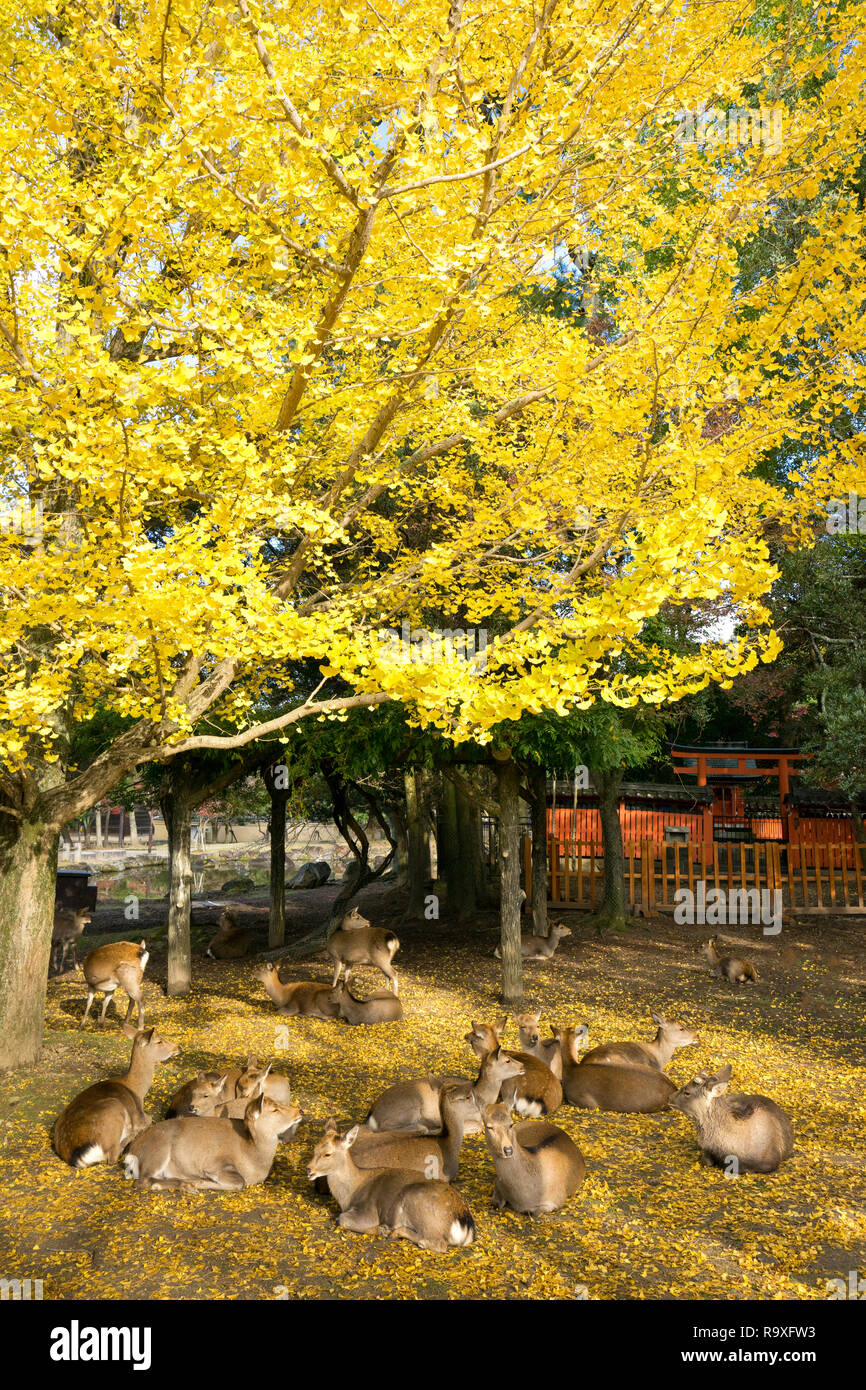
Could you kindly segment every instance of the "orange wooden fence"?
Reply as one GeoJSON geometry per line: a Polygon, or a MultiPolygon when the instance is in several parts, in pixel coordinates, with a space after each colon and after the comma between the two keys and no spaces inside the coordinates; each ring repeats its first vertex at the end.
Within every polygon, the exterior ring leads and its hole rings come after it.
{"type": "MultiPolygon", "coordinates": [[[[866,912],[866,859],[846,844],[802,843],[788,846],[771,841],[758,841],[747,844],[719,843],[679,846],[645,839],[624,842],[626,891],[629,905],[641,904],[647,910],[673,908],[677,891],[685,888],[696,894],[698,882],[726,892],[781,889],[783,906],[803,913],[866,912]]],[[[551,836],[548,842],[549,896],[554,905],[591,909],[601,904],[604,870],[603,845],[597,840],[567,842],[551,836]]],[[[528,899],[531,894],[531,843],[525,838],[523,847],[524,883],[528,899]]]]}

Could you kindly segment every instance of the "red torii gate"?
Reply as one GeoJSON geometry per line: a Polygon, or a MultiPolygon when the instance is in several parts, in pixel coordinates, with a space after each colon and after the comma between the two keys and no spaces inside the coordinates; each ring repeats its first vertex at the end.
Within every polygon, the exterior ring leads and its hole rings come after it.
{"type": "Polygon", "coordinates": [[[797,773],[799,764],[806,760],[806,755],[793,748],[758,749],[731,747],[723,745],[673,745],[670,750],[674,770],[682,776],[696,776],[699,788],[709,785],[724,787],[765,777],[777,777],[779,784],[780,815],[784,839],[788,840],[788,818],[785,799],[790,790],[790,776],[797,773]]]}

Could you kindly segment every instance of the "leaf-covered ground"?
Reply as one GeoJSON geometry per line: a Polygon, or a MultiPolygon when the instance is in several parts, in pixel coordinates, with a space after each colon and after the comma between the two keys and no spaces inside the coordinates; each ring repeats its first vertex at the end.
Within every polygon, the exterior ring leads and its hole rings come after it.
{"type": "MultiPolygon", "coordinates": [[[[737,992],[708,975],[693,951],[702,932],[661,919],[600,941],[577,913],[568,919],[575,930],[552,963],[526,965],[527,1002],[542,1007],[549,1022],[589,1021],[592,1042],[651,1035],[648,1012],[652,1006],[699,1029],[702,1044],[677,1055],[669,1071],[682,1082],[702,1067],[732,1063],[736,1088],[768,1093],[789,1111],[795,1124],[796,1153],[775,1175],[732,1178],[701,1166],[692,1126],[681,1114],[615,1115],[562,1108],[555,1118],[576,1139],[588,1162],[586,1185],[562,1212],[537,1220],[491,1209],[492,1165],[480,1135],[466,1139],[458,1180],[476,1216],[478,1239],[469,1249],[433,1256],[407,1243],[353,1235],[336,1228],[336,1204],[313,1193],[304,1169],[327,1116],[362,1119],[373,1096],[395,1079],[444,1069],[475,1075],[474,1056],[462,1038],[469,1022],[498,1014],[493,917],[468,934],[437,924],[401,931],[400,978],[407,1018],[399,1024],[361,1029],[319,1020],[279,1019],[254,979],[250,962],[212,963],[197,956],[195,990],[185,999],[163,997],[164,958],[157,950],[148,973],[147,1020],[181,1045],[183,1056],[158,1071],[148,1106],[157,1118],[177,1085],[198,1069],[238,1062],[251,1052],[270,1057],[289,1075],[306,1119],[295,1142],[281,1148],[268,1182],[238,1194],[151,1194],[138,1192],[117,1166],[74,1174],[50,1148],[50,1126],[65,1102],[90,1081],[123,1069],[130,1047],[117,1025],[76,1031],[85,998],[80,980],[49,984],[45,1057],[37,1071],[4,1077],[0,1094],[0,1277],[42,1278],[44,1298],[414,1298],[823,1299],[829,1280],[866,1267],[863,1003],[866,974],[866,928],[861,918],[803,919],[776,941],[744,928],[762,977],[758,986],[737,992]]],[[[322,914],[326,891],[291,899],[295,930],[322,914]]],[[[328,978],[323,955],[284,972],[287,978],[328,978]]],[[[363,896],[376,921],[395,924],[379,887],[363,896]]],[[[513,1020],[505,1041],[517,1046],[513,1020]]]]}

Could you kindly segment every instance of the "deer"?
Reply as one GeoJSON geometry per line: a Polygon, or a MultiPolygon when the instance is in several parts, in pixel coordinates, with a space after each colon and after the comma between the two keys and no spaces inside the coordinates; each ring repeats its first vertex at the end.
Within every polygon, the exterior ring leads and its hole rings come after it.
{"type": "Polygon", "coordinates": [[[280,1104],[263,1094],[248,1102],[243,1120],[220,1117],[194,1117],[169,1119],[155,1124],[134,1139],[124,1155],[125,1176],[145,1190],[169,1190],[176,1189],[234,1191],[264,1182],[271,1170],[281,1136],[293,1136],[304,1117],[297,1106],[280,1104]]]}
{"type": "Polygon", "coordinates": [[[401,1000],[388,990],[377,991],[366,999],[360,999],[353,994],[343,980],[332,992],[332,997],[337,1003],[340,1016],[351,1025],[388,1023],[398,1021],[403,1018],[403,1006],[401,1000]]]}
{"type": "Polygon", "coordinates": [[[128,996],[128,1007],[124,1022],[128,1024],[136,1004],[138,1008],[138,1029],[144,1028],[144,1009],[141,984],[150,953],[143,939],[138,947],[132,942],[121,942],[100,946],[86,956],[82,968],[88,988],[87,1003],[80,1027],[84,1027],[96,992],[104,992],[104,997],[98,1023],[102,1024],[116,989],[121,985],[128,996]]]}
{"type": "Polygon", "coordinates": [[[666,1019],[660,1013],[652,1012],[651,1017],[657,1028],[656,1038],[648,1042],[616,1042],[599,1046],[588,1051],[582,1060],[582,1065],[594,1065],[605,1064],[651,1066],[664,1071],[677,1050],[700,1043],[699,1034],[679,1023],[666,1019]]]}
{"type": "Polygon", "coordinates": [[[792,1154],[794,1141],[794,1132],[790,1118],[776,1102],[760,1094],[726,1093],[730,1082],[733,1068],[727,1064],[714,1074],[700,1073],[670,1099],[669,1106],[692,1118],[696,1125],[703,1163],[728,1168],[732,1159],[736,1161],[735,1172],[772,1173],[792,1154]]]}
{"type": "Polygon", "coordinates": [[[52,933],[51,969],[54,974],[65,973],[67,956],[71,954],[71,969],[77,968],[76,943],[83,934],[85,928],[92,920],[89,909],[66,909],[56,906],[54,910],[54,917],[52,933]]]}
{"type": "MultiPolygon", "coordinates": [[[[553,1113],[562,1102],[563,1094],[561,1083],[546,1064],[530,1053],[510,1051],[506,1054],[522,1065],[524,1071],[516,1077],[504,1081],[501,1088],[501,1100],[523,1117],[533,1117],[553,1113]]],[[[503,1030],[494,1025],[471,1023],[471,1031],[464,1037],[479,1057],[483,1058],[487,1052],[499,1048],[499,1039],[503,1030]]]]}
{"type": "Polygon", "coordinates": [[[401,943],[393,931],[381,928],[375,928],[354,908],[342,921],[339,927],[331,933],[326,944],[326,950],[333,960],[335,968],[332,986],[336,987],[344,970],[347,985],[355,966],[372,965],[379,969],[387,978],[395,996],[398,994],[398,979],[391,962],[401,943]]]}
{"type": "Polygon", "coordinates": [[[266,992],[274,1003],[279,1014],[289,1016],[300,1016],[330,1019],[340,1017],[339,1004],[332,998],[332,987],[322,982],[306,981],[284,984],[280,981],[278,965],[273,962],[265,962],[256,968],[254,976],[264,987],[266,992]]]}
{"type": "Polygon", "coordinates": [[[242,958],[247,955],[253,938],[251,933],[248,929],[238,926],[235,914],[224,908],[219,919],[219,929],[210,941],[205,954],[213,959],[225,960],[242,958]]]}
{"type": "Polygon", "coordinates": [[[576,1107],[620,1112],[649,1113],[664,1110],[677,1088],[667,1075],[656,1067],[610,1063],[588,1065],[579,1058],[579,1037],[581,1030],[573,1028],[555,1028],[554,1032],[559,1037],[563,1061],[563,1089],[565,1100],[576,1107]]]}
{"type": "Polygon", "coordinates": [[[189,1116],[227,1115],[232,1118],[243,1118],[247,1102],[263,1092],[271,1098],[286,1104],[291,1103],[289,1080],[277,1074],[271,1074],[271,1063],[262,1071],[255,1056],[249,1056],[244,1066],[222,1071],[201,1071],[178,1090],[169,1103],[165,1119],[189,1116]]]}
{"type": "MultiPolygon", "coordinates": [[[[353,1147],[353,1157],[357,1166],[363,1169],[376,1168],[395,1168],[413,1169],[429,1179],[444,1177],[449,1182],[456,1180],[460,1154],[467,1122],[480,1119],[480,1111],[476,1095],[471,1082],[446,1082],[440,1089],[442,1132],[435,1135],[417,1135],[399,1131],[375,1131],[361,1128],[353,1147]]],[[[328,1129],[336,1129],[335,1122],[329,1121],[328,1129]]]]}
{"type": "Polygon", "coordinates": [[[719,936],[715,936],[698,948],[698,954],[703,955],[712,968],[712,973],[727,980],[734,988],[749,981],[758,982],[759,977],[753,963],[747,958],[722,954],[718,948],[719,936]]]}
{"type": "MultiPolygon", "coordinates": [[[[560,940],[572,934],[571,929],[560,922],[552,926],[547,937],[534,934],[524,934],[521,938],[521,955],[524,960],[548,960],[553,957],[558,947],[560,940]]],[[[493,953],[498,959],[501,955],[501,946],[497,945],[493,953]]]]}
{"type": "Polygon", "coordinates": [[[353,1159],[351,1150],[360,1132],[356,1124],[345,1136],[327,1132],[316,1146],[307,1171],[311,1181],[326,1177],[331,1193],[341,1208],[339,1226],[349,1231],[408,1239],[423,1249],[443,1254],[451,1247],[466,1247],[475,1239],[475,1221],[463,1196],[444,1179],[426,1179],[410,1168],[384,1168],[362,1169],[353,1159]]]}
{"type": "MultiPolygon", "coordinates": [[[[364,1127],[374,1132],[385,1130],[427,1134],[440,1131],[442,1126],[441,1088],[450,1083],[463,1083],[466,1078],[455,1076],[429,1076],[424,1078],[399,1082],[386,1090],[375,1100],[364,1122],[364,1127]]],[[[464,1132],[469,1135],[481,1132],[481,1106],[497,1101],[504,1082],[523,1073],[523,1064],[515,1061],[510,1055],[497,1048],[484,1055],[473,1087],[478,1106],[478,1115],[466,1117],[464,1132]]]]}
{"type": "MultiPolygon", "coordinates": [[[[554,1034],[548,1039],[540,1039],[539,1026],[541,1016],[540,1012],[524,1012],[516,1015],[520,1037],[521,1051],[528,1053],[547,1065],[558,1080],[562,1080],[562,1056],[558,1037],[554,1034]]],[[[576,1033],[578,1045],[585,1046],[588,1039],[589,1029],[585,1023],[576,1033]]]]}
{"type": "Polygon", "coordinates": [[[516,1124],[505,1104],[484,1107],[483,1116],[485,1140],[493,1161],[496,1174],[493,1197],[494,1205],[500,1208],[507,1206],[518,1212],[536,1216],[558,1210],[576,1193],[583,1183],[586,1169],[583,1157],[573,1140],[558,1126],[542,1121],[524,1121],[516,1124]]]}
{"type": "Polygon", "coordinates": [[[144,1100],[153,1081],[156,1065],[178,1055],[180,1050],[176,1044],[165,1039],[153,1028],[145,1031],[124,1023],[123,1030],[133,1043],[129,1065],[125,1075],[97,1082],[76,1096],[56,1120],[52,1135],[53,1145],[59,1157],[78,1170],[103,1162],[116,1163],[126,1145],[151,1124],[151,1117],[144,1110],[144,1100]]]}

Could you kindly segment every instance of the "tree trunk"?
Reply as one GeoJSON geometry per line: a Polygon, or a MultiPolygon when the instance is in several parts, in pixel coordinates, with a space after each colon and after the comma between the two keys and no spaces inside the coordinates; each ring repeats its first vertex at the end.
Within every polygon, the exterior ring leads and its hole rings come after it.
{"type": "Polygon", "coordinates": [[[441,795],[438,808],[437,841],[437,877],[445,882],[447,907],[449,914],[456,913],[459,903],[459,844],[457,822],[456,790],[453,783],[443,775],[441,795]]]}
{"type": "Polygon", "coordinates": [[[176,786],[162,794],[160,802],[167,831],[170,866],[170,884],[169,895],[167,992],[170,996],[188,994],[191,984],[191,957],[190,924],[192,871],[190,846],[193,811],[193,805],[179,783],[183,773],[178,769],[178,777],[172,779],[176,786]]]}
{"type": "Polygon", "coordinates": [[[497,764],[497,780],[499,811],[500,911],[500,937],[502,984],[502,1002],[509,1007],[520,1005],[523,997],[522,980],[520,886],[519,780],[517,767],[512,759],[497,764]]]}
{"type": "Polygon", "coordinates": [[[532,851],[531,900],[531,911],[534,934],[548,936],[547,900],[548,886],[547,851],[548,847],[546,773],[544,768],[531,768],[528,777],[531,805],[532,851]]]}
{"type": "Polygon", "coordinates": [[[596,918],[596,924],[599,931],[607,929],[623,929],[626,924],[626,895],[624,853],[621,824],[619,816],[619,791],[623,775],[621,769],[591,769],[592,782],[599,796],[604,856],[604,886],[602,903],[596,918]]]}
{"type": "Polygon", "coordinates": [[[458,846],[458,859],[456,875],[457,901],[457,922],[464,923],[476,916],[479,905],[479,882],[483,876],[483,867],[481,863],[480,812],[477,806],[458,785],[455,789],[458,846]]]}
{"type": "Polygon", "coordinates": [[[269,881],[270,905],[268,946],[273,949],[285,943],[285,861],[286,814],[289,789],[276,786],[273,768],[266,768],[262,774],[270,796],[270,876],[269,881]]]}
{"type": "Polygon", "coordinates": [[[60,830],[37,820],[0,815],[0,1070],[36,1064],[42,1052],[45,995],[49,966],[60,830]]]}
{"type": "Polygon", "coordinates": [[[405,917],[412,919],[424,919],[424,902],[429,874],[429,847],[427,840],[421,786],[418,770],[410,769],[404,772],[404,786],[406,799],[408,854],[409,896],[405,917]]]}

